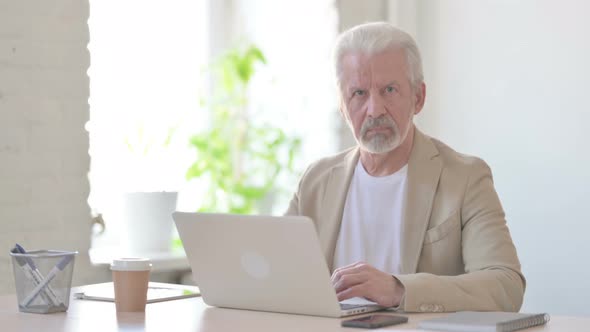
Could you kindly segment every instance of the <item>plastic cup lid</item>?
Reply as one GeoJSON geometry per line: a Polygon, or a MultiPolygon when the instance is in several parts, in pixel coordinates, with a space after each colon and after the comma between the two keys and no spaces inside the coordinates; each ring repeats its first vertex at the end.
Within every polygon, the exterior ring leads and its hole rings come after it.
{"type": "Polygon", "coordinates": [[[142,271],[151,270],[152,264],[148,258],[119,258],[114,260],[111,264],[111,270],[116,271],[142,271]]]}

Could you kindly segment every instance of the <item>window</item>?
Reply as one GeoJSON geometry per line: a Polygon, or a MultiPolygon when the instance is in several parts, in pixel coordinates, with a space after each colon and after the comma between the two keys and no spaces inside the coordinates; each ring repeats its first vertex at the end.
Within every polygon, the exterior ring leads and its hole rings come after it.
{"type": "Polygon", "coordinates": [[[91,65],[89,70],[90,82],[90,120],[89,124],[91,165],[90,177],[91,191],[89,203],[95,212],[104,213],[108,233],[94,239],[106,245],[117,243],[119,228],[117,207],[114,198],[126,191],[149,191],[178,190],[182,184],[189,157],[186,137],[192,130],[206,122],[206,114],[200,113],[198,96],[203,66],[207,61],[207,1],[109,0],[91,0],[89,17],[91,65]],[[169,145],[164,149],[169,132],[176,128],[169,145]]]}
{"type": "MultiPolygon", "coordinates": [[[[184,181],[184,175],[194,156],[187,143],[191,134],[207,125],[207,111],[199,107],[199,93],[203,94],[204,67],[220,53],[237,45],[253,43],[264,52],[269,64],[258,69],[250,90],[250,106],[258,115],[252,121],[261,121],[282,128],[289,134],[301,137],[304,143],[296,166],[301,172],[312,160],[336,151],[339,117],[335,90],[331,72],[331,47],[337,33],[337,18],[333,0],[288,2],[266,0],[252,1],[236,0],[223,2],[186,0],[163,1],[153,0],[90,0],[90,106],[91,120],[89,124],[91,165],[89,203],[94,211],[105,214],[108,234],[93,239],[93,247],[118,245],[120,229],[116,196],[128,191],[180,190],[178,210],[193,211],[200,192],[184,181]],[[163,148],[171,128],[174,133],[169,147],[163,148]]],[[[286,208],[289,197],[284,196],[277,199],[273,213],[280,214],[286,208]]],[[[296,189],[296,183],[288,183],[287,187],[296,189]]]]}

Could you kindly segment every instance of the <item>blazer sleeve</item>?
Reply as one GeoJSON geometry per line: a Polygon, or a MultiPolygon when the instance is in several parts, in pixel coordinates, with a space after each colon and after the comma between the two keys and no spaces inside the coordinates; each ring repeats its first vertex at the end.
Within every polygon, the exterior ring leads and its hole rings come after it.
{"type": "Polygon", "coordinates": [[[516,251],[507,226],[504,213],[494,187],[490,168],[478,158],[471,169],[461,208],[461,233],[462,255],[465,273],[457,276],[440,276],[428,273],[419,273],[395,276],[405,286],[405,295],[399,309],[409,312],[426,312],[470,310],[475,311],[518,311],[522,304],[525,288],[525,279],[521,271],[516,251]]]}
{"type": "Polygon", "coordinates": [[[288,209],[285,211],[284,215],[289,216],[293,216],[300,215],[300,208],[299,199],[300,193],[301,183],[303,180],[303,176],[299,183],[298,187],[290,201],[288,209]]]}
{"type": "Polygon", "coordinates": [[[299,196],[297,191],[296,193],[294,193],[292,198],[289,204],[289,206],[284,215],[289,216],[299,215],[299,196]]]}
{"type": "Polygon", "coordinates": [[[302,210],[303,208],[300,203],[300,199],[302,187],[306,184],[303,184],[307,181],[309,172],[313,168],[315,164],[312,164],[307,168],[301,176],[298,185],[297,189],[293,195],[288,208],[283,215],[290,216],[305,215],[302,210]]]}

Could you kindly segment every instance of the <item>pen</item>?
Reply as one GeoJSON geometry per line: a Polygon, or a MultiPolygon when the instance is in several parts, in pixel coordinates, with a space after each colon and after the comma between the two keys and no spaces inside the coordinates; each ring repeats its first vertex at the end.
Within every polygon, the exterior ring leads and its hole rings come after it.
{"type": "MultiPolygon", "coordinates": [[[[23,257],[15,256],[15,258],[18,264],[23,270],[27,278],[33,282],[36,287],[41,281],[30,266],[23,257]]],[[[41,295],[44,301],[49,305],[57,305],[59,304],[54,302],[45,291],[41,295]]],[[[16,247],[11,250],[12,253],[19,254],[22,252],[16,247]]]]}
{"type": "MultiPolygon", "coordinates": [[[[32,274],[37,284],[41,283],[44,278],[40,271],[38,269],[33,260],[27,256],[23,257],[31,269],[32,274]]],[[[57,306],[62,302],[60,298],[56,292],[55,292],[51,286],[48,286],[44,291],[48,296],[51,301],[57,306]]],[[[15,249],[20,253],[24,255],[28,253],[26,251],[19,243],[15,244],[15,249]]],[[[48,304],[52,304],[49,301],[48,304]]]]}
{"type": "Polygon", "coordinates": [[[21,306],[26,307],[38,296],[45,286],[47,286],[59,272],[63,270],[74,257],[69,255],[63,257],[49,272],[39,285],[37,285],[26,298],[22,301],[21,306]]]}

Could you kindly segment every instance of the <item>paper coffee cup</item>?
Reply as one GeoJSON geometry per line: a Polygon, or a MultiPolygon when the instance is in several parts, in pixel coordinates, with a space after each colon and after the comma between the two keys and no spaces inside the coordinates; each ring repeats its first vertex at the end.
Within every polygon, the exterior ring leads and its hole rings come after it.
{"type": "Polygon", "coordinates": [[[113,260],[111,267],[114,287],[116,310],[119,312],[140,312],[145,311],[147,296],[147,292],[149,280],[149,276],[152,265],[149,259],[145,258],[122,258],[113,260]]]}

